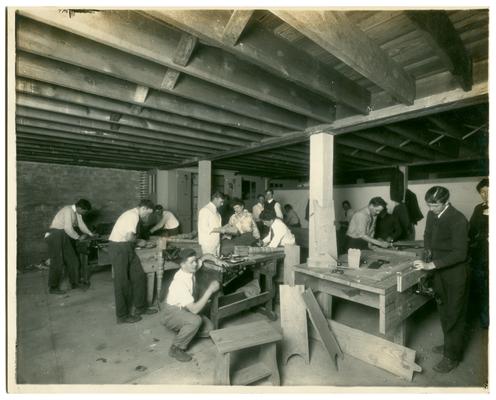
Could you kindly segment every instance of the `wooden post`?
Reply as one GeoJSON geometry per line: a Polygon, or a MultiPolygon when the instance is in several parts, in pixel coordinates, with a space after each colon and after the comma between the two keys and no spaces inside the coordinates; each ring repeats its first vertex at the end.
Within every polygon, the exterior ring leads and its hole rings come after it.
{"type": "Polygon", "coordinates": [[[199,210],[209,203],[211,196],[211,161],[207,160],[199,160],[198,177],[198,210],[199,210]]]}
{"type": "Polygon", "coordinates": [[[300,264],[300,246],[296,245],[285,245],[284,248],[285,255],[284,262],[283,280],[284,284],[293,286],[295,284],[294,279],[294,275],[293,266],[300,264]]]}
{"type": "Polygon", "coordinates": [[[336,264],[337,256],[337,251],[336,234],[334,224],[335,215],[334,211],[333,194],[333,163],[334,137],[326,133],[317,133],[310,136],[310,184],[309,197],[310,201],[309,224],[309,257],[307,261],[309,267],[326,267],[330,268],[336,264]]]}

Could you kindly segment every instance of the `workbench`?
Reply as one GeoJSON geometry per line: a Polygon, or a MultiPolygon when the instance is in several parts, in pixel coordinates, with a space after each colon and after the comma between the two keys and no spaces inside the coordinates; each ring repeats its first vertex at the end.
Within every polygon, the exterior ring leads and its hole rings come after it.
{"type": "Polygon", "coordinates": [[[413,268],[413,260],[421,258],[422,249],[407,251],[399,251],[379,249],[375,250],[362,250],[360,268],[356,269],[348,268],[346,255],[339,260],[341,265],[337,267],[327,268],[308,268],[305,263],[294,267],[294,282],[324,294],[320,299],[323,310],[327,317],[331,319],[332,296],[368,306],[379,310],[379,333],[389,340],[404,346],[405,336],[405,322],[408,317],[426,303],[430,298],[415,293],[416,282],[426,273],[422,271],[418,271],[413,268]],[[370,264],[378,260],[388,261],[377,269],[367,268],[370,264]]]}
{"type": "Polygon", "coordinates": [[[155,248],[136,248],[136,253],[141,263],[143,270],[147,276],[147,300],[148,306],[152,306],[154,302],[155,283],[156,281],[156,292],[155,301],[160,308],[159,296],[162,288],[162,280],[164,271],[178,269],[179,265],[176,263],[168,261],[164,261],[163,252],[155,248]]]}
{"type": "Polygon", "coordinates": [[[274,306],[275,290],[274,279],[277,273],[277,269],[278,263],[282,264],[284,259],[284,253],[280,252],[278,253],[259,254],[247,256],[243,261],[235,263],[227,267],[222,267],[215,265],[209,261],[205,261],[201,269],[196,273],[198,286],[200,295],[202,295],[212,280],[217,280],[221,284],[220,290],[213,295],[211,299],[210,310],[210,318],[216,330],[219,326],[220,320],[256,306],[263,306],[258,310],[274,321],[277,317],[274,311],[274,306]],[[243,293],[239,293],[224,294],[225,287],[237,276],[245,270],[253,271],[254,279],[258,279],[261,289],[260,294],[252,297],[246,297],[243,293]]]}

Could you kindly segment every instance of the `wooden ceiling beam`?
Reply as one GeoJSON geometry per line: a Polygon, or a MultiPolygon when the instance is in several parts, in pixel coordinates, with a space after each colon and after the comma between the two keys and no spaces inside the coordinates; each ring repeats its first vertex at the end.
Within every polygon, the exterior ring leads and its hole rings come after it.
{"type": "Polygon", "coordinates": [[[412,158],[410,155],[396,149],[384,148],[380,150],[378,145],[372,141],[365,138],[358,138],[351,135],[341,135],[336,137],[335,143],[345,145],[368,153],[377,154],[382,157],[387,161],[395,163],[402,162],[410,162],[412,158]]]}
{"type": "Polygon", "coordinates": [[[403,151],[411,154],[418,158],[426,160],[435,158],[438,153],[431,149],[412,142],[406,143],[402,137],[390,131],[383,130],[366,131],[354,132],[352,135],[365,139],[403,151]]]}
{"type": "Polygon", "coordinates": [[[289,85],[283,80],[275,77],[258,67],[248,65],[237,58],[219,49],[200,45],[195,52],[195,57],[184,67],[175,64],[173,58],[181,35],[175,30],[131,11],[100,11],[90,14],[78,13],[71,18],[66,14],[50,8],[31,10],[26,8],[18,12],[23,15],[35,20],[48,24],[131,54],[177,70],[212,83],[288,110],[300,114],[325,122],[330,122],[334,119],[328,105],[321,97],[295,85],[289,85]]]}
{"type": "Polygon", "coordinates": [[[443,139],[443,143],[439,142],[434,146],[430,144],[431,140],[430,135],[425,133],[425,128],[418,126],[414,129],[407,128],[402,125],[385,125],[384,129],[392,132],[402,137],[420,145],[428,151],[434,151],[451,158],[458,156],[459,144],[455,139],[447,138],[443,139]]]}
{"type": "Polygon", "coordinates": [[[102,130],[80,126],[51,122],[31,118],[21,117],[17,117],[16,122],[17,126],[37,128],[52,131],[57,131],[70,134],[81,137],[105,138],[117,140],[125,140],[132,143],[141,143],[150,145],[165,146],[175,150],[191,154],[193,150],[195,153],[200,152],[206,155],[211,154],[216,150],[211,148],[197,147],[193,147],[176,143],[172,144],[166,140],[153,139],[119,133],[102,131],[102,130]]]}
{"type": "Polygon", "coordinates": [[[222,42],[229,46],[235,46],[249,21],[254,11],[255,10],[233,10],[226,25],[224,27],[222,34],[222,42]]]}
{"type": "Polygon", "coordinates": [[[275,172],[282,174],[291,174],[300,173],[304,174],[310,171],[305,168],[288,168],[285,166],[281,166],[276,163],[269,164],[262,166],[258,163],[253,164],[251,163],[240,163],[233,161],[220,160],[214,162],[215,168],[221,168],[239,170],[244,170],[249,169],[253,171],[257,170],[261,173],[267,173],[268,171],[275,172]]]}
{"type": "Polygon", "coordinates": [[[349,157],[353,159],[363,160],[375,163],[381,165],[396,165],[403,164],[396,160],[392,160],[374,153],[370,153],[353,147],[337,143],[335,145],[335,154],[341,157],[349,157]]]}
{"type": "Polygon", "coordinates": [[[296,83],[324,96],[334,102],[340,102],[357,111],[364,114],[368,113],[370,102],[370,92],[323,63],[309,57],[307,53],[290,44],[285,40],[268,31],[260,24],[255,21],[251,21],[238,44],[232,42],[226,43],[224,39],[224,33],[233,15],[229,10],[187,10],[171,9],[169,10],[154,10],[145,12],[157,18],[163,20],[212,43],[261,67],[280,77],[296,83]]]}
{"type": "Polygon", "coordinates": [[[391,58],[359,28],[349,20],[345,13],[341,11],[317,10],[278,10],[270,10],[277,16],[354,70],[374,83],[400,102],[409,105],[413,104],[415,97],[415,81],[404,69],[391,58]]]}
{"type": "Polygon", "coordinates": [[[155,166],[146,166],[146,165],[141,168],[135,166],[121,165],[110,164],[101,162],[87,162],[83,161],[79,162],[72,160],[63,160],[51,158],[43,158],[32,156],[26,156],[19,153],[16,157],[17,161],[33,162],[53,164],[72,165],[84,166],[88,167],[101,168],[108,168],[124,170],[143,171],[149,170],[155,168],[155,166]]]}
{"type": "MultiPolygon", "coordinates": [[[[113,99],[122,102],[134,103],[133,98],[136,88],[135,84],[74,66],[23,52],[18,52],[17,57],[17,76],[31,79],[99,96],[113,99]]],[[[271,136],[275,136],[285,133],[287,129],[268,123],[248,117],[177,97],[163,92],[154,91],[150,93],[144,104],[135,102],[136,105],[177,114],[187,117],[207,121],[213,123],[251,131],[271,136]]]]}
{"type": "Polygon", "coordinates": [[[67,115],[18,107],[17,114],[17,121],[22,124],[27,124],[36,122],[38,127],[58,129],[63,129],[67,126],[72,126],[84,130],[100,131],[104,136],[115,137],[122,135],[136,136],[137,140],[144,140],[148,139],[162,141],[178,147],[183,147],[192,151],[203,148],[213,151],[217,151],[222,149],[229,150],[232,146],[217,143],[205,140],[187,138],[176,135],[172,135],[166,132],[163,133],[128,127],[126,126],[121,126],[118,131],[112,130],[110,123],[87,119],[74,117],[67,115]]]}
{"type": "MultiPolygon", "coordinates": [[[[287,129],[303,129],[306,125],[306,118],[241,94],[220,87],[186,75],[177,83],[179,72],[174,69],[164,67],[158,64],[133,56],[112,48],[25,18],[19,18],[16,45],[19,50],[64,62],[137,84],[137,91],[143,86],[174,95],[197,102],[199,101],[207,105],[239,114],[242,109],[246,114],[262,121],[283,126],[287,129]]],[[[135,93],[134,98],[137,103],[143,103],[146,97],[135,93]]],[[[186,55],[181,54],[181,63],[186,55]]],[[[182,38],[178,46],[181,47],[182,38]]]]}
{"type": "Polygon", "coordinates": [[[19,97],[21,93],[25,99],[31,98],[31,102],[37,99],[38,104],[42,103],[45,99],[59,102],[62,104],[75,104],[89,110],[89,116],[92,112],[86,107],[89,104],[96,109],[108,111],[112,114],[115,113],[126,115],[132,117],[136,117],[138,121],[143,120],[143,126],[145,120],[161,122],[187,128],[254,141],[257,141],[262,138],[267,136],[256,133],[234,128],[186,117],[168,112],[145,108],[142,109],[138,116],[133,112],[133,105],[78,91],[42,82],[21,78],[16,78],[16,89],[19,97]]]}
{"type": "Polygon", "coordinates": [[[123,148],[116,146],[111,146],[86,142],[77,142],[52,138],[47,139],[46,137],[42,140],[38,137],[33,135],[29,136],[28,135],[19,133],[16,137],[16,144],[28,145],[42,147],[48,147],[76,149],[84,149],[89,150],[97,154],[119,154],[132,156],[151,157],[149,158],[163,161],[166,160],[180,160],[184,158],[176,154],[167,153],[163,152],[138,149],[123,148]]]}
{"type": "Polygon", "coordinates": [[[409,10],[404,12],[410,20],[419,28],[425,38],[439,57],[450,71],[458,80],[463,90],[468,91],[472,89],[472,61],[458,33],[454,27],[446,11],[442,10],[409,10]]]}
{"type": "Polygon", "coordinates": [[[59,120],[63,120],[67,117],[78,118],[82,118],[93,121],[98,124],[104,124],[105,129],[120,131],[122,127],[135,128],[141,130],[162,134],[167,133],[194,140],[199,139],[230,145],[246,145],[249,141],[190,129],[177,126],[114,113],[105,112],[97,109],[70,104],[65,104],[56,102],[46,99],[34,98],[30,98],[23,94],[19,94],[16,101],[18,114],[23,115],[29,114],[36,115],[43,119],[44,116],[51,116],[46,113],[54,113],[59,120]]]}
{"type": "Polygon", "coordinates": [[[110,159],[114,161],[124,160],[129,161],[139,162],[141,163],[150,161],[155,163],[162,164],[167,161],[167,157],[158,158],[148,155],[144,156],[140,156],[136,154],[131,154],[115,152],[90,150],[83,147],[78,147],[76,148],[64,145],[62,146],[53,145],[53,144],[43,146],[24,142],[19,142],[17,145],[17,151],[37,151],[40,155],[44,153],[48,155],[53,154],[66,154],[72,156],[82,155],[86,157],[97,159],[110,159]]]}
{"type": "Polygon", "coordinates": [[[19,150],[17,154],[25,157],[30,156],[36,159],[43,159],[47,161],[56,160],[65,161],[69,163],[72,161],[76,162],[80,162],[84,165],[90,165],[96,163],[117,168],[121,165],[125,165],[129,167],[148,169],[155,164],[144,160],[143,162],[127,160],[115,160],[109,161],[109,157],[99,157],[76,154],[66,154],[59,152],[50,152],[52,153],[41,152],[34,150],[19,150]]]}
{"type": "MultiPolygon", "coordinates": [[[[216,154],[215,159],[258,152],[308,141],[311,134],[322,132],[338,135],[383,125],[390,124],[431,115],[436,113],[454,110],[464,107],[488,102],[487,63],[483,62],[480,64],[481,78],[473,81],[478,82],[472,86],[472,91],[466,92],[457,87],[443,91],[438,87],[439,92],[416,99],[412,106],[394,105],[371,111],[369,115],[358,115],[348,116],[337,120],[333,123],[314,126],[301,131],[287,133],[281,138],[270,138],[261,140],[259,144],[246,147],[223,153],[216,154]]],[[[175,169],[184,166],[195,165],[198,161],[198,156],[174,166],[175,169]]],[[[430,76],[428,82],[430,86],[439,79],[445,80],[445,73],[430,76]]],[[[474,72],[479,69],[474,68],[474,72]]]]}
{"type": "Polygon", "coordinates": [[[189,152],[185,150],[180,150],[164,146],[144,144],[131,141],[121,138],[119,140],[97,137],[80,137],[70,133],[26,126],[16,126],[16,137],[24,138],[41,141],[60,141],[64,143],[74,144],[106,148],[108,147],[128,151],[160,153],[166,156],[170,156],[184,158],[188,156],[189,152]]]}
{"type": "Polygon", "coordinates": [[[100,168],[107,168],[125,170],[141,171],[145,171],[154,168],[151,166],[143,166],[143,168],[137,168],[135,165],[131,166],[125,165],[117,166],[114,164],[109,165],[108,163],[90,162],[77,162],[73,160],[61,159],[42,157],[32,155],[16,154],[16,161],[21,162],[31,162],[49,164],[74,165],[87,167],[100,168]]]}
{"type": "Polygon", "coordinates": [[[441,116],[437,115],[433,116],[430,116],[426,119],[441,130],[444,134],[457,140],[462,140],[463,134],[459,129],[459,127],[449,122],[441,116]]]}

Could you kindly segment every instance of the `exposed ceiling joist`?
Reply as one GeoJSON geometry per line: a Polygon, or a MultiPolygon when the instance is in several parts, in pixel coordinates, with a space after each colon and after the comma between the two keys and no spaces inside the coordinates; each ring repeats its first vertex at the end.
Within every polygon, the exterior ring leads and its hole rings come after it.
{"type": "Polygon", "coordinates": [[[291,87],[285,82],[274,77],[257,67],[251,68],[236,58],[218,49],[204,46],[198,48],[193,59],[184,67],[175,64],[173,59],[181,34],[174,30],[134,12],[99,11],[91,14],[78,13],[71,18],[66,14],[47,8],[42,10],[31,11],[27,9],[21,10],[22,15],[79,35],[174,69],[226,88],[291,111],[305,115],[323,122],[333,120],[330,107],[315,95],[296,86],[291,87]],[[157,53],[157,47],[162,50],[157,53]],[[252,76],[258,76],[255,81],[252,76]]]}
{"type": "Polygon", "coordinates": [[[203,139],[199,139],[189,140],[180,134],[174,135],[167,132],[156,132],[124,126],[121,126],[118,132],[113,131],[110,123],[103,122],[87,119],[83,119],[61,114],[23,108],[20,108],[17,119],[18,124],[35,126],[47,129],[48,128],[63,130],[74,127],[84,133],[92,134],[94,132],[109,137],[118,137],[122,135],[134,136],[138,140],[164,141],[173,145],[187,149],[203,148],[215,151],[220,149],[229,150],[231,146],[224,144],[216,143],[203,139]]]}
{"type": "Polygon", "coordinates": [[[249,21],[254,11],[255,10],[233,10],[230,16],[228,21],[225,25],[222,34],[222,42],[227,45],[232,46],[236,45],[242,33],[249,21]]]}
{"type": "MultiPolygon", "coordinates": [[[[45,100],[53,100],[66,105],[78,105],[88,112],[88,116],[92,116],[90,105],[96,109],[104,110],[114,113],[125,114],[132,118],[136,116],[130,104],[58,86],[41,82],[18,78],[16,82],[16,88],[19,93],[18,96],[22,98],[26,101],[27,96],[37,98],[37,100],[31,99],[30,104],[34,102],[39,105],[43,104],[45,100]]],[[[144,121],[155,121],[218,134],[254,140],[258,140],[264,136],[259,134],[212,123],[206,121],[202,121],[180,115],[153,109],[144,108],[141,111],[138,118],[144,121]]]]}
{"type": "MultiPolygon", "coordinates": [[[[275,106],[265,105],[261,102],[250,97],[217,86],[189,76],[182,77],[179,85],[171,81],[177,78],[179,73],[174,69],[164,67],[160,65],[78,36],[42,24],[25,18],[20,18],[17,47],[21,50],[98,72],[137,84],[137,90],[141,86],[176,95],[195,102],[200,101],[205,104],[238,114],[241,108],[261,121],[279,125],[291,129],[298,129],[306,126],[305,118],[275,106]]],[[[138,98],[135,102],[144,103],[138,98]]]]}
{"type": "Polygon", "coordinates": [[[345,12],[322,10],[270,10],[276,15],[350,67],[389,93],[392,97],[405,104],[411,105],[415,98],[415,83],[412,77],[398,64],[385,53],[382,49],[354,24],[350,21],[345,12]]]}
{"type": "Polygon", "coordinates": [[[472,60],[465,49],[460,36],[455,29],[445,10],[411,10],[406,12],[406,15],[418,26],[437,54],[447,67],[459,81],[462,88],[466,91],[470,90],[472,86],[472,60]]]}
{"type": "Polygon", "coordinates": [[[144,132],[144,136],[154,131],[154,135],[160,134],[162,136],[170,133],[192,139],[203,139],[214,142],[218,142],[222,145],[243,145],[248,143],[248,139],[238,138],[190,129],[154,121],[149,121],[130,116],[111,113],[92,108],[83,107],[71,104],[59,104],[47,99],[34,98],[30,98],[25,95],[19,94],[17,99],[18,115],[31,115],[36,118],[46,119],[50,120],[53,115],[55,121],[64,121],[68,118],[82,118],[101,125],[102,129],[107,129],[124,132],[121,127],[136,129],[136,132],[144,132]],[[112,121],[115,115],[119,116],[118,120],[112,121]]]}
{"type": "Polygon", "coordinates": [[[172,9],[147,11],[150,15],[163,20],[217,45],[234,54],[244,58],[257,65],[281,77],[304,86],[335,102],[340,102],[361,113],[368,114],[370,103],[370,93],[349,79],[333,70],[326,65],[312,58],[302,50],[292,46],[283,39],[268,31],[253,20],[237,46],[224,41],[224,32],[229,23],[232,13],[225,10],[184,10],[172,9]]]}
{"type": "MultiPolygon", "coordinates": [[[[43,59],[36,56],[21,52],[17,54],[18,75],[27,78],[65,87],[83,92],[130,103],[134,103],[133,98],[136,88],[135,84],[69,65],[47,59],[43,59]]],[[[164,110],[184,116],[232,127],[245,129],[272,136],[276,133],[284,133],[286,129],[249,117],[224,111],[220,109],[183,99],[161,92],[155,92],[150,93],[144,104],[136,104],[158,110],[164,110]]]]}
{"type": "Polygon", "coordinates": [[[196,152],[198,151],[206,155],[215,153],[215,148],[199,146],[191,146],[180,143],[174,143],[172,144],[165,140],[146,138],[134,135],[130,135],[121,133],[117,134],[113,132],[90,128],[79,125],[73,125],[51,122],[32,118],[20,117],[16,117],[16,123],[21,127],[25,127],[38,128],[46,130],[55,131],[74,134],[80,137],[107,138],[117,140],[125,140],[129,142],[135,142],[153,145],[164,145],[176,150],[185,152],[190,154],[192,150],[196,152]]]}
{"type": "Polygon", "coordinates": [[[369,131],[355,132],[354,135],[360,138],[365,139],[384,145],[389,146],[394,149],[399,148],[403,151],[411,154],[418,158],[426,160],[435,158],[437,154],[434,150],[421,146],[415,143],[405,143],[404,139],[398,135],[384,130],[378,130],[373,132],[369,131]]]}
{"type": "Polygon", "coordinates": [[[116,152],[123,154],[140,155],[143,159],[149,157],[160,159],[161,158],[163,162],[170,160],[182,159],[182,155],[165,149],[153,149],[134,146],[130,146],[126,147],[119,144],[106,144],[99,142],[84,141],[69,139],[65,139],[57,137],[44,136],[41,141],[38,135],[24,133],[20,131],[17,134],[17,143],[22,143],[37,144],[41,146],[49,146],[53,145],[58,146],[67,146],[70,148],[81,148],[92,149],[95,153],[106,152],[116,152]]]}
{"type": "Polygon", "coordinates": [[[427,152],[434,151],[439,153],[448,157],[457,157],[459,149],[459,144],[455,139],[445,138],[442,143],[438,143],[435,147],[430,145],[431,137],[425,132],[423,127],[417,127],[414,129],[408,128],[398,125],[384,125],[384,129],[388,130],[398,135],[422,146],[427,152]]]}
{"type": "Polygon", "coordinates": [[[41,143],[55,141],[61,141],[64,143],[73,143],[78,145],[99,147],[105,148],[110,147],[126,151],[131,150],[148,154],[154,154],[158,152],[166,157],[170,156],[183,158],[188,155],[187,151],[175,149],[168,146],[160,146],[134,142],[120,138],[119,140],[113,139],[94,137],[79,137],[73,134],[65,132],[20,125],[16,130],[16,136],[30,139],[37,138],[41,143]]]}

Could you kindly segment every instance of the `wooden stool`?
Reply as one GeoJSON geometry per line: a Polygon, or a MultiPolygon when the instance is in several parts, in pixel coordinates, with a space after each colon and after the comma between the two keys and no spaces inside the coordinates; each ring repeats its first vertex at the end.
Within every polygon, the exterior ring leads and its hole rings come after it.
{"type": "Polygon", "coordinates": [[[282,340],[282,334],[275,329],[266,321],[255,322],[217,330],[211,331],[210,335],[216,346],[218,351],[217,362],[216,362],[214,383],[218,385],[246,385],[254,382],[266,377],[271,376],[272,385],[280,385],[280,378],[277,364],[276,351],[276,343],[282,340]],[[234,351],[250,348],[256,346],[259,350],[259,361],[250,366],[234,372],[231,379],[230,368],[230,353],[234,351]]]}

